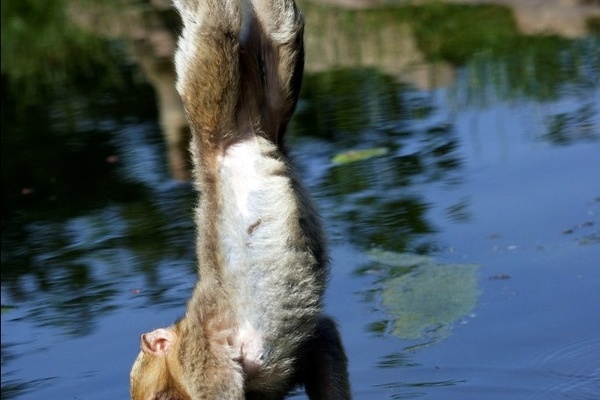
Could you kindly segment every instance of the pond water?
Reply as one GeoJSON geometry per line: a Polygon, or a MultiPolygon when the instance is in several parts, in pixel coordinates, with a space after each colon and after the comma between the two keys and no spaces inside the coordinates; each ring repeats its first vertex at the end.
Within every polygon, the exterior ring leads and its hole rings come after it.
{"type": "MultiPolygon", "coordinates": [[[[355,399],[597,399],[600,395],[600,63],[598,36],[571,40],[537,36],[534,44],[520,42],[519,52],[489,50],[472,53],[451,70],[450,79],[427,87],[373,65],[308,70],[298,110],[290,131],[290,144],[302,175],[319,206],[330,240],[332,275],[326,300],[328,312],[339,322],[348,355],[355,399]]],[[[26,112],[2,106],[2,399],[127,399],[128,372],[139,348],[139,333],[170,323],[181,315],[195,281],[193,208],[196,195],[189,184],[170,179],[150,87],[130,81],[109,91],[88,90],[85,99],[59,99],[26,112]]]]}

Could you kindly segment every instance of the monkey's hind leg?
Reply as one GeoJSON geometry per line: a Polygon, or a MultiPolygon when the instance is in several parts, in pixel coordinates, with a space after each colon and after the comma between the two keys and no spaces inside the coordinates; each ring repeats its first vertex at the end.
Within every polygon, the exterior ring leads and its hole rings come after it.
{"type": "Polygon", "coordinates": [[[183,28],[175,58],[177,74],[177,89],[182,98],[191,126],[203,131],[194,133],[200,134],[205,145],[216,144],[235,132],[235,116],[239,95],[240,70],[239,65],[239,37],[241,21],[239,0],[174,0],[174,4],[179,11],[183,21],[183,28]]]}
{"type": "Polygon", "coordinates": [[[263,105],[259,111],[261,115],[263,123],[262,127],[268,139],[277,144],[281,142],[287,125],[294,111],[301,87],[304,63],[304,52],[303,41],[304,21],[301,13],[293,0],[245,0],[250,6],[245,18],[246,28],[241,36],[242,45],[251,52],[258,54],[261,65],[258,69],[261,76],[261,83],[265,96],[263,105]]]}

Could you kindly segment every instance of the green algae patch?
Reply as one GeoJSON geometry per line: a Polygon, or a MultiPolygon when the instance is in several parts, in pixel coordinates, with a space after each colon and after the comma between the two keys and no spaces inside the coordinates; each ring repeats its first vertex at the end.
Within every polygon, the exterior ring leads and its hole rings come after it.
{"type": "Polygon", "coordinates": [[[376,250],[368,254],[373,261],[392,267],[396,271],[405,271],[404,273],[390,277],[382,281],[381,299],[383,306],[391,318],[389,329],[393,335],[406,339],[429,339],[434,341],[445,338],[449,333],[454,323],[469,315],[475,307],[479,293],[477,286],[477,265],[467,264],[452,264],[438,263],[433,257],[376,250]]]}
{"type": "Polygon", "coordinates": [[[345,164],[364,160],[384,155],[388,153],[390,149],[383,147],[379,147],[377,148],[354,150],[346,151],[338,154],[331,159],[334,164],[345,164]]]}

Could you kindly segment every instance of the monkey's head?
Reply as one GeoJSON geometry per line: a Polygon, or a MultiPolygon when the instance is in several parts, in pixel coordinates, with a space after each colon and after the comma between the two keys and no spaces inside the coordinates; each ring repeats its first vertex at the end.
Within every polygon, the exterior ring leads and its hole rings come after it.
{"type": "Polygon", "coordinates": [[[130,391],[132,400],[191,400],[191,396],[187,393],[182,380],[182,370],[179,358],[179,333],[178,324],[167,328],[161,328],[141,335],[141,350],[132,368],[130,375],[130,391]]]}

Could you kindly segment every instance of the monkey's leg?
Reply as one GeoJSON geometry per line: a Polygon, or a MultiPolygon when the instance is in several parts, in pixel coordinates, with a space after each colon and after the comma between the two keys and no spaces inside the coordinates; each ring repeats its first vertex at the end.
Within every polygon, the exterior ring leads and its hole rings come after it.
{"type": "Polygon", "coordinates": [[[235,116],[239,95],[240,72],[239,67],[239,35],[241,20],[239,5],[239,0],[175,0],[174,3],[181,15],[183,22],[183,28],[175,58],[177,74],[177,89],[182,98],[191,126],[202,131],[195,134],[201,136],[205,145],[216,144],[226,139],[227,134],[235,132],[235,116]]]}
{"type": "Polygon", "coordinates": [[[266,100],[266,107],[263,117],[273,131],[268,133],[272,141],[279,143],[282,138],[287,124],[293,113],[300,92],[304,63],[304,54],[303,39],[304,21],[302,15],[296,6],[294,0],[249,0],[257,26],[253,31],[258,32],[261,37],[262,43],[260,51],[264,61],[263,75],[266,100]]]}
{"type": "Polygon", "coordinates": [[[294,0],[250,0],[256,13],[257,18],[267,39],[277,51],[276,56],[277,74],[279,78],[280,90],[289,92],[289,96],[298,94],[294,91],[296,83],[298,87],[300,83],[293,80],[301,77],[303,68],[304,54],[303,42],[304,20],[296,5],[294,0]]]}
{"type": "Polygon", "coordinates": [[[347,369],[347,359],[337,327],[331,318],[323,316],[319,320],[314,335],[309,341],[305,349],[306,353],[302,360],[300,372],[308,397],[312,400],[344,400],[351,399],[350,387],[347,369]]]}
{"type": "MultiPolygon", "coordinates": [[[[258,20],[266,37],[276,45],[283,45],[295,43],[298,37],[302,38],[304,22],[301,14],[296,5],[294,0],[249,0],[256,14],[258,20]]],[[[295,46],[290,50],[295,50],[295,46]]]]}

